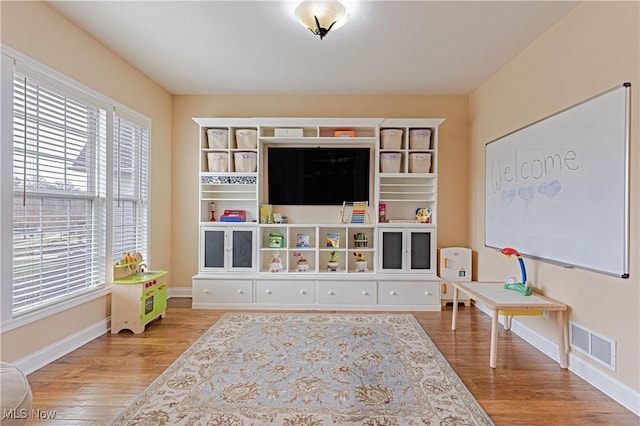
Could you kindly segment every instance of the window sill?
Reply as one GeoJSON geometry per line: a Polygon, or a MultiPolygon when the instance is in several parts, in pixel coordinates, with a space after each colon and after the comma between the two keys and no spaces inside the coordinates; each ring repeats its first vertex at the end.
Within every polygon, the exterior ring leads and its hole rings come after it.
{"type": "Polygon", "coordinates": [[[5,321],[0,324],[0,333],[4,333],[47,318],[51,316],[103,297],[111,294],[111,287],[105,287],[105,288],[89,293],[80,296],[40,310],[25,314],[9,320],[5,321]]]}

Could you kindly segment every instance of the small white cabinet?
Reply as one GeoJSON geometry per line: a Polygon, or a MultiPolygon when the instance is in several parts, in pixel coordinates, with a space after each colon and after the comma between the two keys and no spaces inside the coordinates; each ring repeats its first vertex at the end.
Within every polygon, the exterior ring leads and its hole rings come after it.
{"type": "Polygon", "coordinates": [[[392,226],[379,228],[379,240],[378,263],[380,272],[389,273],[419,273],[436,275],[436,231],[435,227],[428,225],[411,227],[392,226]]]}
{"type": "MultiPolygon", "coordinates": [[[[448,247],[440,249],[440,268],[439,272],[441,279],[441,301],[443,306],[453,302],[453,297],[454,289],[453,282],[470,282],[472,278],[472,253],[471,249],[462,247],[448,247]]],[[[459,292],[458,302],[470,307],[471,301],[469,295],[464,292],[459,292]]]]}
{"type": "Polygon", "coordinates": [[[200,234],[199,268],[201,272],[227,272],[231,271],[244,272],[248,272],[255,271],[256,267],[255,251],[256,245],[256,227],[252,226],[202,226],[200,234]]]}

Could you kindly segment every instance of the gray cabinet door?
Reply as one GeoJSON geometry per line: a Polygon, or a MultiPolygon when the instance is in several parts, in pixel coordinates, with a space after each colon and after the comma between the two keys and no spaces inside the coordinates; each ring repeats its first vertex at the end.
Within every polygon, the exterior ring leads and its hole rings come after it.
{"type": "Polygon", "coordinates": [[[204,262],[203,264],[204,268],[219,268],[221,269],[225,267],[225,230],[219,229],[209,229],[204,231],[203,237],[204,251],[204,262]]]}
{"type": "Polygon", "coordinates": [[[253,269],[254,265],[254,230],[232,230],[232,236],[231,269],[246,268],[253,269]]]}
{"type": "Polygon", "coordinates": [[[399,229],[397,230],[385,230],[381,232],[382,240],[381,248],[382,250],[382,254],[381,269],[385,271],[400,271],[404,270],[404,264],[403,229],[399,229]]]}
{"type": "Polygon", "coordinates": [[[429,231],[424,232],[416,231],[411,231],[409,236],[410,242],[410,255],[409,262],[410,260],[409,269],[412,270],[429,270],[432,268],[431,261],[431,239],[432,233],[429,231]]]}

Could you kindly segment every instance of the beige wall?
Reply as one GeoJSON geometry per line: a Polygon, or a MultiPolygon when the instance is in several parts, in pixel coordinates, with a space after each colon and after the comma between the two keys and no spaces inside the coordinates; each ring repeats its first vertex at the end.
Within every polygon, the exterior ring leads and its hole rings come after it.
{"type": "MultiPolygon", "coordinates": [[[[638,107],[640,103],[640,2],[585,2],[533,43],[471,95],[469,99],[470,109],[471,168],[470,173],[470,244],[477,253],[476,278],[483,280],[502,280],[506,275],[514,273],[514,265],[496,251],[483,248],[484,224],[484,145],[499,137],[624,82],[632,82],[631,165],[631,246],[630,279],[622,279],[578,269],[567,269],[542,262],[526,260],[530,280],[548,295],[571,306],[570,319],[594,332],[617,342],[617,371],[611,372],[598,364],[588,361],[606,374],[610,374],[636,391],[640,391],[640,312],[640,293],[639,286],[640,266],[640,155],[638,107]]],[[[522,322],[556,342],[552,321],[541,318],[528,318],[522,322]]],[[[594,208],[606,208],[595,201],[594,208]]],[[[573,351],[573,355],[585,358],[581,353],[573,351]]]]}
{"type": "MultiPolygon", "coordinates": [[[[171,260],[169,232],[171,213],[171,194],[169,190],[171,179],[171,96],[156,84],[45,4],[41,2],[17,2],[1,1],[1,42],[5,45],[147,116],[152,119],[151,171],[150,175],[151,219],[150,263],[156,269],[170,269],[171,260]]],[[[2,333],[2,341],[0,357],[3,361],[14,361],[44,348],[90,326],[101,322],[110,315],[109,296],[55,315],[48,319],[2,333]]]]}
{"type": "Polygon", "coordinates": [[[175,96],[173,106],[173,191],[174,196],[172,230],[172,261],[173,286],[191,287],[191,277],[197,273],[199,202],[198,197],[199,139],[198,127],[191,117],[334,117],[409,118],[445,118],[439,130],[439,143],[438,242],[440,246],[465,246],[468,242],[468,140],[467,96],[175,96]]]}

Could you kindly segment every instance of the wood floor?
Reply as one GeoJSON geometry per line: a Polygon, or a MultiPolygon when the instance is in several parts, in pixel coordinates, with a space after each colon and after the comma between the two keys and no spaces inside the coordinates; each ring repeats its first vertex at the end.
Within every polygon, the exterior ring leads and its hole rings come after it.
{"type": "MultiPolygon", "coordinates": [[[[515,335],[500,329],[496,370],[488,368],[490,317],[473,307],[460,307],[457,332],[451,332],[451,306],[440,312],[414,312],[415,316],[496,425],[631,425],[638,426],[640,421],[638,417],[569,371],[560,369],[558,364],[515,335]]],[[[206,330],[223,315],[225,311],[195,310],[190,309],[191,299],[170,299],[166,318],[152,322],[143,334],[135,335],[125,330],[116,335],[106,334],[28,376],[33,393],[33,408],[39,410],[43,416],[55,411],[55,420],[29,420],[28,425],[106,425],[157,377],[206,330]]]]}

